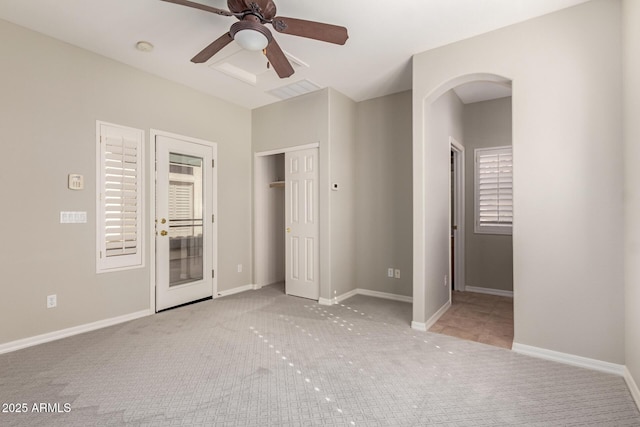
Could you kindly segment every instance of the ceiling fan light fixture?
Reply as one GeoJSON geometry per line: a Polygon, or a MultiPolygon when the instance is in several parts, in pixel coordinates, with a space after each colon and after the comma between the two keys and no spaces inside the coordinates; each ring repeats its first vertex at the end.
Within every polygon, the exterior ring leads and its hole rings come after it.
{"type": "Polygon", "coordinates": [[[251,51],[261,51],[266,48],[272,39],[272,36],[269,30],[262,25],[251,21],[239,21],[232,25],[230,33],[233,38],[243,49],[251,51]]]}

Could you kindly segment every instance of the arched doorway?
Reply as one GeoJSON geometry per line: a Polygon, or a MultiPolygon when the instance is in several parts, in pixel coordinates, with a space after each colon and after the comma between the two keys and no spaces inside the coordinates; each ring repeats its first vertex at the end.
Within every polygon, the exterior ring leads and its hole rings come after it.
{"type": "MultiPolygon", "coordinates": [[[[511,81],[504,77],[492,74],[471,74],[453,79],[441,85],[423,100],[422,131],[418,139],[414,139],[414,300],[412,328],[426,331],[437,322],[451,306],[453,269],[455,252],[452,252],[452,228],[456,220],[452,210],[456,204],[450,203],[455,195],[452,191],[451,156],[451,139],[465,144],[465,125],[463,117],[468,104],[475,104],[473,109],[477,110],[481,103],[511,95],[511,81]]],[[[474,236],[473,170],[474,150],[467,150],[466,182],[467,192],[465,212],[467,211],[466,236],[474,236]]],[[[484,284],[476,278],[467,278],[468,290],[479,292],[513,296],[512,286],[484,284]],[[499,288],[511,287],[503,292],[499,288]]],[[[509,144],[511,139],[510,130],[511,107],[509,102],[509,144]]],[[[478,266],[478,260],[471,258],[472,266],[478,266]]],[[[465,289],[465,284],[458,283],[456,289],[465,289]]],[[[512,246],[508,243],[509,256],[512,256],[512,246]]],[[[513,316],[511,311],[511,332],[513,329],[513,316]]],[[[512,281],[512,269],[504,273],[510,275],[512,281]]],[[[473,334],[479,335],[476,329],[473,334]]]]}

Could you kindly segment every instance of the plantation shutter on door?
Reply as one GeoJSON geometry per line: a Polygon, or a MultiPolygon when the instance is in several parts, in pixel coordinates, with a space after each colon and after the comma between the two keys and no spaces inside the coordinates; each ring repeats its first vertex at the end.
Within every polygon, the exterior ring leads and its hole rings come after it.
{"type": "Polygon", "coordinates": [[[99,250],[98,271],[115,269],[142,266],[142,203],[144,199],[142,195],[142,151],[143,131],[119,126],[99,123],[99,142],[100,150],[99,171],[100,175],[99,179],[98,240],[99,250]]]}
{"type": "Polygon", "coordinates": [[[480,233],[503,234],[511,234],[513,219],[513,157],[511,147],[498,147],[500,148],[480,149],[475,150],[476,182],[476,217],[475,232],[480,233]]]}

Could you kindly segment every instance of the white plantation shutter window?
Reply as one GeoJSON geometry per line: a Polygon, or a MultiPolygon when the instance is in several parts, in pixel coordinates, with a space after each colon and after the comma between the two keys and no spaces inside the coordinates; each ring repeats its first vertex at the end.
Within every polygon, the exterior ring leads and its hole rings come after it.
{"type": "Polygon", "coordinates": [[[98,141],[98,221],[97,240],[98,250],[97,271],[102,272],[142,266],[142,219],[143,187],[142,182],[143,148],[144,132],[140,130],[99,122],[97,123],[98,141]]]}
{"type": "Polygon", "coordinates": [[[495,147],[497,148],[475,149],[475,232],[491,234],[511,234],[513,219],[513,156],[511,147],[495,147]]]}

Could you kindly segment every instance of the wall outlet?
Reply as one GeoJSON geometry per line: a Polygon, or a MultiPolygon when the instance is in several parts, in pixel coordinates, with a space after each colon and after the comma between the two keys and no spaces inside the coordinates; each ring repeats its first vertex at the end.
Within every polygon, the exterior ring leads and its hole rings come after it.
{"type": "Polygon", "coordinates": [[[394,276],[396,279],[400,279],[400,269],[395,269],[394,272],[394,276]]]}
{"type": "Polygon", "coordinates": [[[394,276],[394,269],[392,268],[388,268],[388,274],[387,272],[388,277],[393,278],[394,276]]]}
{"type": "Polygon", "coordinates": [[[47,308],[55,308],[57,305],[57,295],[55,294],[51,295],[48,295],[47,298],[47,308]]]}
{"type": "Polygon", "coordinates": [[[238,264],[237,267],[237,272],[240,273],[243,271],[243,266],[242,264],[238,264]]]}

